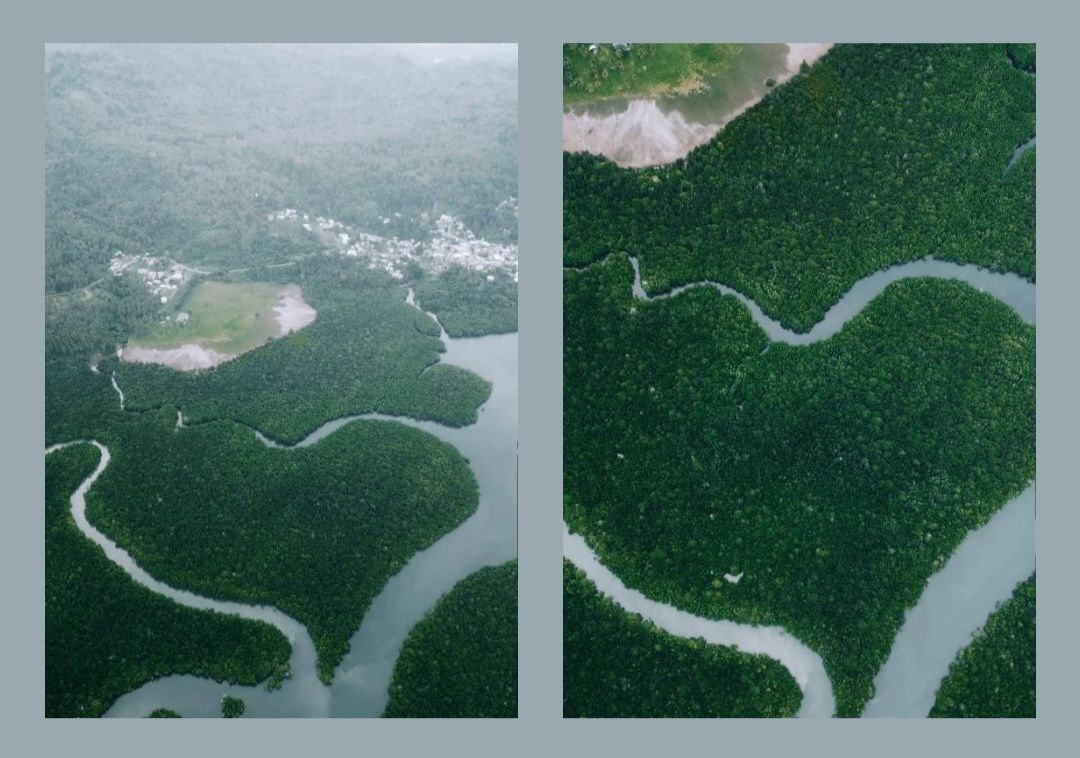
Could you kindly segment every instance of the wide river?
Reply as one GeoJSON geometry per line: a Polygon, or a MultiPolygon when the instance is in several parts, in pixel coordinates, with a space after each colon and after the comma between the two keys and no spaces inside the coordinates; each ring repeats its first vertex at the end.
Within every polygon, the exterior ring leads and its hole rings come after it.
{"type": "MultiPolygon", "coordinates": [[[[932,576],[915,606],[909,609],[889,656],[875,678],[875,696],[866,706],[863,716],[926,716],[933,704],[938,687],[951,662],[983,625],[998,603],[1008,599],[1016,585],[1035,572],[1035,486],[1033,482],[998,511],[985,525],[970,532],[943,567],[932,576]]],[[[703,639],[773,658],[788,668],[804,694],[799,716],[832,716],[835,706],[833,690],[819,655],[782,629],[700,617],[652,600],[625,585],[607,569],[581,536],[570,533],[564,524],[564,555],[590,577],[600,591],[630,612],[637,613],[675,636],[703,639]]],[[[961,280],[1008,305],[1027,323],[1036,325],[1035,284],[1016,275],[996,273],[971,265],[960,265],[930,258],[894,266],[861,279],[806,333],[791,332],[766,315],[755,302],[729,287],[711,281],[682,286],[666,294],[649,297],[642,286],[637,259],[630,258],[634,271],[633,296],[643,300],[673,297],[693,287],[713,287],[744,302],[756,323],[774,340],[801,346],[826,339],[839,331],[891,283],[914,276],[961,280]]]]}
{"type": "MultiPolygon", "coordinates": [[[[208,599],[164,585],[146,574],[125,551],[95,529],[85,518],[85,494],[109,462],[108,450],[99,444],[103,460],[71,498],[73,513],[79,528],[139,583],[191,607],[213,609],[271,623],[288,637],[293,647],[290,662],[292,675],[278,690],[228,685],[188,675],[174,675],[155,680],[118,699],[106,716],[144,716],[156,708],[169,708],[187,717],[220,716],[220,699],[225,694],[243,697],[248,716],[380,716],[385,708],[393,667],[408,632],[457,582],[485,566],[501,564],[517,556],[517,334],[451,340],[443,331],[443,362],[469,369],[493,383],[492,395],[479,411],[477,424],[456,429],[430,422],[373,414],[329,421],[297,445],[311,447],[346,424],[369,418],[394,420],[425,431],[449,443],[467,459],[479,485],[479,506],[474,514],[427,549],[415,554],[374,600],[351,640],[350,651],[335,671],[333,683],[326,687],[315,675],[315,649],[305,626],[276,609],[208,599]]],[[[255,432],[267,444],[274,444],[255,432]]]]}

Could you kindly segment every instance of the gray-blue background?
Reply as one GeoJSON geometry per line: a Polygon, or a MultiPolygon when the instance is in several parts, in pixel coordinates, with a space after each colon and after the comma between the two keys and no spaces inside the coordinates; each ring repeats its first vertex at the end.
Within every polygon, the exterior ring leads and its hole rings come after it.
{"type": "Polygon", "coordinates": [[[11,755],[261,755],[386,754],[477,755],[749,755],[789,753],[795,755],[1054,755],[1072,743],[1066,720],[1077,701],[1075,639],[1077,635],[1077,491],[1069,476],[1077,466],[1077,358],[1076,144],[1076,13],[1050,1],[947,3],[943,0],[906,0],[885,5],[865,2],[597,2],[550,0],[526,5],[508,2],[392,3],[268,2],[51,2],[2,11],[3,137],[1,250],[4,320],[4,519],[0,546],[4,583],[1,751],[11,755]],[[1039,43],[1038,110],[1038,405],[1039,719],[1031,721],[561,721],[561,41],[1035,41],[1039,43]],[[519,43],[520,359],[520,715],[517,721],[213,720],[46,721],[43,717],[43,184],[43,45],[47,41],[443,41],[519,43]]]}

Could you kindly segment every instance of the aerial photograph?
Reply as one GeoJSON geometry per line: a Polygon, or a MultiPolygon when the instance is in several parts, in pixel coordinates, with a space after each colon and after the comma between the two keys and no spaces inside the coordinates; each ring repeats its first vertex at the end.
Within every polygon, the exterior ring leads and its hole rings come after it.
{"type": "Polygon", "coordinates": [[[564,717],[1035,717],[1035,485],[1036,45],[1031,43],[939,44],[693,44],[581,43],[563,46],[564,527],[563,708],[564,717]]]}
{"type": "Polygon", "coordinates": [[[173,45],[51,44],[44,47],[45,413],[45,716],[50,717],[516,717],[517,713],[517,303],[518,299],[517,48],[511,44],[173,45]]]}

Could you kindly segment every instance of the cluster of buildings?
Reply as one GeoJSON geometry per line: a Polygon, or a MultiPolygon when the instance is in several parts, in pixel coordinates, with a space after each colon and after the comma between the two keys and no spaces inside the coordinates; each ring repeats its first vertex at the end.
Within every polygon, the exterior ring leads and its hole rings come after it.
{"type": "Polygon", "coordinates": [[[143,255],[141,256],[127,255],[118,250],[114,254],[110,262],[109,269],[112,275],[119,277],[129,268],[134,267],[136,273],[146,284],[154,296],[158,298],[161,304],[166,304],[176,293],[187,275],[185,269],[179,264],[164,256],[143,255]]]}
{"type": "MultiPolygon", "coordinates": [[[[403,279],[408,265],[414,261],[426,271],[437,274],[454,265],[486,273],[489,280],[494,280],[496,270],[504,271],[518,280],[518,261],[516,245],[492,242],[479,238],[460,221],[444,213],[435,219],[431,240],[422,241],[394,236],[383,236],[355,230],[339,221],[321,216],[312,217],[295,209],[283,209],[267,215],[268,222],[296,222],[306,231],[317,235],[325,242],[333,242],[342,256],[368,259],[369,269],[386,271],[393,279],[403,279]]],[[[517,198],[510,198],[498,206],[517,213],[517,198]]],[[[390,223],[391,217],[382,217],[383,226],[390,223]]]]}
{"type": "MultiPolygon", "coordinates": [[[[472,231],[466,229],[462,222],[444,214],[435,221],[436,232],[432,237],[425,255],[434,271],[441,271],[451,266],[456,265],[475,270],[489,272],[499,269],[511,274],[516,282],[518,274],[517,246],[492,242],[476,237],[472,231]]],[[[494,275],[489,275],[488,279],[494,279],[494,275]]]]}

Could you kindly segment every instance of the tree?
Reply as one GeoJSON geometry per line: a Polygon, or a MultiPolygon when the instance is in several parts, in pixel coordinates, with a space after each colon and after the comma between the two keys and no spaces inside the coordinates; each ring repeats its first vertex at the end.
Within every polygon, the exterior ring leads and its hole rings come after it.
{"type": "Polygon", "coordinates": [[[230,696],[222,696],[221,707],[223,717],[228,718],[239,718],[245,713],[245,704],[242,698],[230,696]]]}

